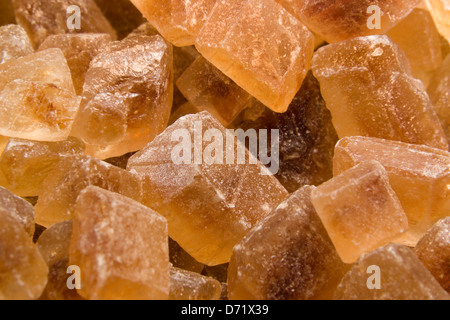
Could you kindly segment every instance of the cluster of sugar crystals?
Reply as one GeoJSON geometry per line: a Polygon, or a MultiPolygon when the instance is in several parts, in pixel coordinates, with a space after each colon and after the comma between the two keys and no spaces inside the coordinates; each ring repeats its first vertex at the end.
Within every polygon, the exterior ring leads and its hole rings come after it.
{"type": "Polygon", "coordinates": [[[450,57],[448,0],[386,0],[78,0],[0,0],[0,299],[80,300],[141,299],[198,300],[238,299],[313,300],[450,299],[450,57]],[[380,28],[371,28],[377,8],[381,9],[380,28]],[[78,8],[81,25],[76,27],[78,8]]]}

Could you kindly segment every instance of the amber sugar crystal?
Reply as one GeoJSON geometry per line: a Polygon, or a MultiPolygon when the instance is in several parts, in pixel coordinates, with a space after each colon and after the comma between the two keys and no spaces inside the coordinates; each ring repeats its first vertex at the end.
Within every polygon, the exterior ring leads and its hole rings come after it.
{"type": "Polygon", "coordinates": [[[217,0],[169,0],[165,1],[155,0],[131,0],[135,5],[149,21],[152,25],[156,27],[161,34],[172,43],[177,46],[188,46],[194,44],[196,37],[207,18],[217,0]]]}
{"type": "Polygon", "coordinates": [[[433,276],[425,267],[411,249],[405,246],[397,244],[390,244],[378,249],[364,255],[360,259],[345,276],[337,290],[334,298],[337,300],[449,300],[450,296],[445,291],[439,284],[433,276]],[[376,280],[371,280],[371,274],[375,276],[373,267],[377,269],[375,272],[379,272],[380,285],[379,289],[369,289],[369,285],[376,285],[376,280]]]}
{"type": "Polygon", "coordinates": [[[76,96],[69,68],[62,52],[58,49],[50,49],[17,59],[8,61],[0,65],[0,108],[2,116],[0,118],[0,134],[4,136],[41,141],[62,141],[68,138],[74,119],[79,107],[80,99],[76,96]]]}
{"type": "Polygon", "coordinates": [[[280,3],[290,12],[307,25],[310,29],[324,38],[327,42],[332,43],[350,39],[361,36],[366,36],[376,34],[383,34],[403,19],[418,5],[421,0],[394,0],[390,1],[382,0],[364,0],[352,1],[330,0],[275,0],[280,3]],[[369,7],[376,5],[380,10],[380,17],[381,19],[379,28],[368,28],[371,22],[371,18],[375,11],[368,12],[369,7]]]}
{"type": "Polygon", "coordinates": [[[11,0],[0,0],[0,26],[11,24],[15,24],[16,23],[15,18],[14,11],[11,0]]]}
{"type": "Polygon", "coordinates": [[[95,300],[102,299],[167,299],[169,294],[169,263],[167,221],[160,215],[152,210],[126,197],[95,187],[89,187],[81,192],[77,200],[76,209],[74,216],[72,241],[70,247],[70,264],[79,266],[81,270],[81,283],[82,289],[78,291],[84,297],[95,300]]]}
{"type": "Polygon", "coordinates": [[[0,64],[10,60],[16,59],[33,53],[34,51],[31,43],[29,39],[27,34],[23,28],[17,25],[12,24],[6,26],[0,27],[0,64]]]}
{"type": "Polygon", "coordinates": [[[196,41],[196,47],[203,56],[237,84],[268,107],[277,112],[285,112],[300,87],[307,73],[314,48],[314,36],[304,25],[273,0],[239,0],[225,1],[221,0],[217,2],[207,21],[201,30],[196,41]]]}
{"type": "Polygon", "coordinates": [[[216,280],[212,278],[200,275],[201,274],[196,273],[173,267],[170,267],[170,287],[169,300],[219,300],[221,293],[221,284],[216,280]]]}
{"type": "Polygon", "coordinates": [[[113,42],[106,46],[103,51],[91,61],[83,89],[83,99],[73,127],[72,135],[81,138],[86,144],[86,154],[103,159],[114,157],[139,150],[165,129],[169,120],[172,103],[173,87],[172,48],[161,36],[154,36],[137,36],[128,38],[118,42],[113,42]]]}
{"type": "Polygon", "coordinates": [[[448,150],[448,143],[444,132],[431,102],[421,81],[417,80],[411,76],[411,70],[407,58],[387,36],[370,36],[353,39],[319,48],[313,59],[312,66],[314,74],[320,83],[322,94],[332,114],[334,125],[340,138],[347,136],[368,136],[401,141],[408,143],[428,145],[432,147],[448,150]]]}
{"type": "Polygon", "coordinates": [[[85,76],[89,68],[89,65],[93,58],[102,51],[103,47],[111,41],[111,36],[108,34],[60,34],[58,35],[52,35],[46,38],[39,48],[39,51],[45,50],[51,48],[57,48],[61,49],[66,59],[72,75],[75,89],[78,95],[82,94],[83,87],[85,80],[85,76]]]}
{"type": "Polygon", "coordinates": [[[94,0],[77,0],[75,3],[70,0],[12,0],[17,23],[25,29],[33,42],[35,48],[38,48],[47,37],[54,34],[79,33],[109,33],[114,40],[117,37],[116,32],[102,13],[94,0]],[[79,30],[76,25],[69,28],[70,24],[75,22],[75,16],[77,12],[68,10],[73,5],[78,5],[81,22],[79,30]]]}
{"type": "Polygon", "coordinates": [[[432,14],[440,33],[450,42],[450,6],[448,0],[425,0],[428,8],[432,14]]]}
{"type": "Polygon", "coordinates": [[[372,160],[379,161],[385,168],[389,176],[390,183],[395,191],[408,217],[410,229],[402,238],[402,243],[413,247],[417,242],[432,225],[440,219],[448,215],[450,211],[450,192],[448,186],[450,182],[450,153],[425,146],[412,145],[398,142],[366,137],[348,137],[341,140],[336,147],[334,159],[334,168],[335,176],[359,163],[372,160]]]}
{"type": "Polygon", "coordinates": [[[76,201],[79,194],[83,189],[89,186],[97,186],[123,195],[139,201],[141,198],[141,187],[139,178],[135,175],[127,171],[97,159],[86,156],[68,156],[60,160],[42,184],[42,190],[39,196],[39,200],[35,207],[36,213],[36,220],[38,224],[47,227],[59,222],[72,219],[76,201]]]}
{"type": "Polygon", "coordinates": [[[373,161],[363,162],[339,175],[312,191],[312,202],[342,260],[347,263],[353,263],[363,254],[388,243],[392,239],[408,229],[408,220],[397,196],[390,185],[388,176],[385,169],[379,162],[373,161]]]}
{"type": "Polygon", "coordinates": [[[68,140],[59,142],[41,142],[15,139],[11,139],[5,149],[0,158],[0,184],[14,193],[19,196],[28,197],[38,196],[45,187],[41,184],[57,164],[61,157],[84,154],[84,144],[76,138],[69,138],[68,140]]]}
{"type": "Polygon", "coordinates": [[[12,193],[4,188],[0,187],[0,210],[4,210],[4,214],[8,214],[13,217],[20,222],[25,230],[31,238],[33,236],[35,231],[34,210],[31,204],[25,200],[21,198],[16,196],[12,193]]]}
{"type": "Polygon", "coordinates": [[[345,273],[346,268],[337,253],[310,200],[310,194],[314,187],[305,187],[296,192],[284,202],[247,234],[241,242],[235,246],[229,268],[228,279],[228,291],[229,299],[236,300],[245,299],[268,300],[328,299],[332,298],[334,290],[345,273]]]}
{"type": "Polygon", "coordinates": [[[423,263],[438,281],[445,290],[450,294],[450,217],[447,217],[436,223],[425,235],[418,243],[415,248],[415,252],[423,263]]]}
{"type": "Polygon", "coordinates": [[[0,300],[28,300],[37,299],[43,291],[47,283],[48,267],[31,238],[25,229],[23,223],[9,213],[7,209],[0,208],[0,300]]]}
{"type": "Polygon", "coordinates": [[[192,272],[201,273],[204,268],[204,265],[198,262],[193,258],[176,242],[169,238],[169,253],[170,261],[173,266],[174,267],[192,272]]]}
{"type": "Polygon", "coordinates": [[[169,127],[142,150],[130,158],[127,169],[143,178],[143,203],[164,215],[168,219],[170,236],[197,261],[212,266],[229,262],[233,248],[255,224],[270,213],[273,208],[287,196],[287,192],[260,162],[256,159],[238,142],[236,137],[226,129],[206,111],[193,115],[189,115],[182,118],[169,127]],[[237,148],[244,149],[245,164],[238,164],[237,148]],[[234,146],[228,148],[228,142],[232,142],[234,146]]]}

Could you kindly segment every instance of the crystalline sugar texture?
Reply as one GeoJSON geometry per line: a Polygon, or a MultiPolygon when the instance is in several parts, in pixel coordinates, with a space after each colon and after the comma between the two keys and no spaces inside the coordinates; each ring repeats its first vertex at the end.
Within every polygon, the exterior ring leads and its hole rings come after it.
{"type": "Polygon", "coordinates": [[[354,38],[360,36],[364,36],[376,34],[383,34],[403,19],[418,5],[421,0],[393,0],[389,1],[383,0],[361,0],[353,1],[331,0],[275,0],[280,3],[290,12],[307,25],[310,29],[324,38],[327,42],[332,43],[354,38]],[[380,25],[376,25],[377,20],[373,20],[378,12],[378,7],[380,10],[380,25]]]}
{"type": "Polygon", "coordinates": [[[156,27],[161,34],[172,43],[177,46],[188,46],[194,44],[196,37],[216,2],[216,0],[168,0],[164,1],[156,0],[131,0],[135,5],[150,22],[152,25],[156,27]]]}
{"type": "Polygon", "coordinates": [[[72,135],[81,138],[86,144],[88,155],[103,159],[119,156],[129,152],[140,150],[156,136],[165,129],[169,120],[172,103],[173,86],[172,47],[160,36],[135,36],[119,42],[114,42],[104,48],[103,52],[94,58],[86,75],[86,80],[83,90],[83,99],[73,128],[72,135]]]}
{"type": "Polygon", "coordinates": [[[33,206],[25,200],[16,196],[12,193],[5,189],[0,187],[0,210],[5,211],[5,212],[1,214],[8,214],[13,217],[17,219],[23,226],[26,232],[32,237],[34,234],[35,229],[34,212],[33,206]]]}
{"type": "Polygon", "coordinates": [[[257,300],[283,300],[330,299],[346,270],[310,201],[310,194],[313,187],[305,187],[296,192],[287,200],[281,204],[265,219],[256,226],[234,249],[229,268],[228,281],[228,291],[230,299],[257,300]]]}
{"type": "Polygon", "coordinates": [[[215,279],[203,276],[197,273],[192,272],[172,267],[170,269],[170,289],[169,300],[219,300],[221,293],[221,284],[215,279]]]}
{"type": "Polygon", "coordinates": [[[433,226],[419,242],[415,248],[415,252],[423,263],[438,281],[445,290],[450,294],[450,216],[441,220],[433,226]]]}
{"type": "Polygon", "coordinates": [[[169,249],[170,261],[174,267],[192,272],[201,273],[204,267],[204,265],[198,262],[187,253],[184,249],[180,247],[178,243],[169,238],[169,249]]]}
{"type": "Polygon", "coordinates": [[[0,27],[0,64],[10,60],[16,59],[33,53],[34,51],[30,41],[27,34],[23,28],[17,25],[8,25],[6,26],[0,27]]]}
{"type": "Polygon", "coordinates": [[[33,243],[31,238],[24,228],[23,223],[19,221],[8,212],[1,208],[0,215],[0,300],[28,300],[37,299],[43,291],[47,282],[48,268],[37,248],[33,243]]]}
{"type": "Polygon", "coordinates": [[[432,14],[438,28],[441,34],[450,42],[450,4],[448,0],[425,0],[426,3],[429,9],[432,14]]]}
{"type": "Polygon", "coordinates": [[[408,220],[397,196],[391,187],[386,171],[380,163],[375,161],[368,161],[360,164],[346,171],[320,186],[312,192],[312,202],[342,260],[347,263],[353,263],[363,254],[388,243],[408,228],[408,220]]]}
{"type": "Polygon", "coordinates": [[[448,300],[450,297],[442,288],[436,280],[420,261],[411,249],[405,246],[397,244],[391,244],[373,251],[362,256],[352,269],[347,273],[336,291],[334,299],[338,300],[448,300]],[[369,279],[375,277],[379,274],[380,279],[380,289],[369,289],[369,285],[376,285],[376,280],[369,279]]]}
{"type": "Polygon", "coordinates": [[[76,114],[78,110],[80,99],[76,96],[69,68],[62,52],[58,49],[50,49],[13,60],[9,61],[0,65],[0,108],[2,115],[0,119],[0,134],[5,136],[40,141],[62,141],[68,138],[76,114]]]}
{"type": "Polygon", "coordinates": [[[164,215],[168,219],[170,236],[198,261],[211,266],[229,262],[233,248],[255,224],[269,214],[273,208],[287,196],[287,192],[259,161],[252,156],[241,144],[237,142],[237,138],[206,112],[185,116],[168,128],[145,148],[129,159],[128,169],[142,176],[145,191],[143,203],[164,215]],[[244,164],[237,164],[239,159],[246,160],[244,164]],[[238,149],[243,151],[243,158],[241,152],[237,153],[238,149]]]}
{"type": "Polygon", "coordinates": [[[40,51],[52,48],[57,48],[61,49],[66,59],[72,75],[75,89],[78,95],[81,95],[85,79],[86,72],[88,71],[91,60],[102,51],[102,50],[111,40],[111,36],[107,34],[62,34],[58,35],[53,35],[46,38],[39,48],[40,51]]]}
{"type": "Polygon", "coordinates": [[[447,150],[448,144],[446,137],[435,111],[422,83],[411,76],[411,70],[406,57],[387,36],[370,36],[353,39],[323,47],[316,52],[312,64],[313,71],[321,86],[321,91],[326,103],[332,114],[334,125],[340,137],[351,136],[368,136],[401,141],[408,143],[423,144],[447,150]]]}
{"type": "Polygon", "coordinates": [[[114,40],[117,36],[115,31],[99,9],[94,0],[79,0],[75,1],[67,0],[12,0],[17,21],[27,32],[36,48],[38,48],[47,37],[55,34],[78,33],[109,33],[114,40]]]}
{"type": "Polygon", "coordinates": [[[303,24],[272,0],[233,0],[229,1],[218,1],[201,31],[196,42],[197,49],[203,56],[241,87],[268,107],[277,112],[285,112],[300,87],[307,73],[314,48],[314,36],[303,24]]]}
{"type": "Polygon", "coordinates": [[[432,225],[440,219],[448,215],[450,211],[450,191],[448,187],[450,183],[450,153],[441,150],[428,147],[408,144],[380,139],[361,137],[348,137],[341,140],[336,147],[334,161],[334,169],[335,175],[339,174],[361,162],[373,160],[379,161],[387,170],[390,182],[398,197],[408,217],[410,228],[402,238],[402,243],[413,247],[417,242],[432,225]]]}
{"type": "Polygon", "coordinates": [[[35,208],[37,223],[43,226],[48,227],[56,223],[67,220],[71,220],[75,207],[76,199],[81,191],[88,186],[97,186],[123,195],[139,201],[141,198],[141,187],[139,178],[135,175],[125,170],[119,168],[97,159],[84,156],[70,156],[61,159],[42,184],[42,190],[35,208]]]}
{"type": "Polygon", "coordinates": [[[169,263],[167,221],[157,213],[126,197],[95,187],[88,187],[79,194],[73,224],[73,234],[70,249],[70,264],[79,266],[82,271],[81,276],[82,288],[79,292],[84,297],[95,300],[102,299],[108,300],[113,299],[144,299],[167,299],[169,294],[169,263]]]}
{"type": "Polygon", "coordinates": [[[198,57],[195,61],[181,76],[177,81],[177,87],[186,98],[196,107],[201,111],[208,111],[225,126],[228,126],[240,112],[252,102],[252,97],[244,90],[211,64],[204,57],[198,57]]]}

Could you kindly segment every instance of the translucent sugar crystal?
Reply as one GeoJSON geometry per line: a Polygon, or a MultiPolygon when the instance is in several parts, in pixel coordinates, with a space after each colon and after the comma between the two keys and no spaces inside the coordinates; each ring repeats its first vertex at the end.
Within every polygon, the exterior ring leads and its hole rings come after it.
{"type": "Polygon", "coordinates": [[[36,244],[42,256],[46,262],[49,268],[48,280],[47,285],[40,299],[47,300],[77,300],[81,299],[76,290],[68,288],[67,281],[71,274],[66,272],[69,266],[69,253],[72,234],[72,221],[65,221],[54,225],[42,233],[36,244]]]}
{"type": "MultiPolygon", "coordinates": [[[[2,154],[9,142],[10,138],[6,137],[0,136],[0,155],[2,154]]],[[[0,176],[1,178],[1,173],[0,176]]]]}
{"type": "Polygon", "coordinates": [[[432,14],[438,28],[441,34],[450,42],[450,5],[448,0],[425,0],[428,8],[432,14]]]}
{"type": "Polygon", "coordinates": [[[83,156],[69,156],[61,159],[42,184],[42,190],[40,193],[38,202],[35,207],[36,217],[37,223],[43,226],[48,227],[56,223],[67,220],[71,220],[75,208],[76,198],[83,189],[89,186],[97,186],[123,195],[139,201],[141,198],[141,187],[139,178],[134,174],[94,158],[83,156]]]}
{"type": "Polygon", "coordinates": [[[193,114],[201,112],[198,107],[195,106],[189,102],[186,102],[180,106],[175,110],[173,110],[169,121],[169,125],[171,125],[176,121],[182,117],[186,116],[187,115],[193,114]]]}
{"type": "Polygon", "coordinates": [[[69,138],[68,140],[60,142],[38,142],[16,139],[11,139],[0,158],[0,184],[14,193],[19,196],[26,197],[38,196],[45,187],[42,185],[44,180],[59,161],[60,157],[74,155],[82,155],[84,152],[84,144],[76,138],[69,138]]]}
{"type": "Polygon", "coordinates": [[[306,187],[297,191],[251,231],[246,236],[234,249],[229,268],[228,289],[229,299],[260,300],[268,299],[275,300],[331,299],[335,289],[347,270],[337,253],[310,200],[311,187],[306,187]]]}
{"type": "Polygon", "coordinates": [[[36,49],[50,35],[72,33],[109,33],[114,40],[117,36],[115,31],[99,9],[94,0],[77,0],[76,3],[70,0],[12,0],[17,22],[27,31],[36,49]],[[81,23],[77,26],[77,19],[81,23]],[[74,4],[79,8],[72,7],[74,4]]]}
{"type": "Polygon", "coordinates": [[[193,63],[178,79],[176,83],[178,88],[185,97],[195,106],[201,111],[208,111],[225,126],[227,127],[243,109],[249,106],[253,99],[250,95],[200,55],[193,63]]]}
{"type": "Polygon", "coordinates": [[[197,273],[192,272],[172,267],[170,268],[170,289],[169,300],[219,300],[221,293],[221,284],[216,280],[212,278],[203,276],[197,273]]]}
{"type": "Polygon", "coordinates": [[[346,171],[320,186],[312,192],[312,202],[342,260],[347,263],[353,263],[363,254],[388,243],[392,239],[408,229],[408,219],[397,196],[391,186],[385,168],[377,161],[368,161],[360,164],[346,171]]]}
{"type": "Polygon", "coordinates": [[[206,111],[198,114],[185,116],[169,127],[142,150],[129,159],[128,169],[142,176],[144,187],[143,203],[164,215],[168,219],[170,236],[197,261],[212,266],[228,262],[232,253],[232,249],[256,223],[269,214],[273,208],[287,196],[287,192],[262,164],[249,153],[231,132],[227,130],[206,111]]]}
{"type": "Polygon", "coordinates": [[[275,113],[264,107],[253,106],[245,111],[243,121],[236,126],[245,130],[254,129],[258,131],[262,129],[280,129],[280,169],[276,176],[289,192],[293,192],[305,185],[318,185],[332,178],[332,163],[334,147],[338,140],[336,132],[332,124],[330,114],[321,95],[319,84],[310,71],[303,83],[302,87],[295,97],[286,113],[282,114],[275,113]]]}
{"type": "Polygon", "coordinates": [[[202,55],[245,90],[275,112],[285,112],[300,87],[307,73],[314,48],[314,36],[304,25],[273,0],[233,0],[229,1],[218,1],[201,31],[196,42],[196,47],[202,55]]]}
{"type": "Polygon", "coordinates": [[[364,0],[352,1],[330,0],[275,0],[280,3],[289,11],[304,23],[313,31],[324,38],[327,42],[332,43],[354,38],[360,36],[364,36],[376,34],[383,34],[403,19],[418,5],[421,0],[394,0],[390,1],[382,0],[364,0]],[[380,9],[380,25],[378,26],[376,22],[373,9],[374,4],[380,9]]]}
{"type": "Polygon", "coordinates": [[[23,223],[14,217],[6,210],[2,208],[0,210],[0,268],[1,272],[0,283],[0,300],[26,300],[37,299],[43,291],[47,283],[48,267],[31,238],[24,228],[23,223]]]}
{"type": "Polygon", "coordinates": [[[136,28],[143,23],[145,19],[136,7],[128,0],[94,0],[99,7],[103,14],[114,28],[116,31],[119,39],[123,39],[136,28]]]}
{"type": "Polygon", "coordinates": [[[405,246],[397,244],[389,244],[384,247],[378,249],[364,255],[360,259],[344,277],[335,294],[335,300],[448,300],[450,297],[442,288],[436,280],[420,261],[411,249],[405,246]],[[373,287],[378,283],[380,285],[379,289],[373,287]]]}
{"type": "Polygon", "coordinates": [[[16,196],[12,193],[4,188],[0,187],[0,210],[6,211],[1,214],[8,214],[17,219],[21,223],[23,227],[30,237],[33,237],[35,231],[34,212],[32,205],[25,200],[16,196]]]}
{"type": "Polygon", "coordinates": [[[69,68],[62,52],[58,49],[50,49],[14,60],[10,60],[0,65],[0,110],[2,115],[0,119],[0,134],[5,136],[40,141],[62,141],[68,138],[75,116],[78,110],[80,99],[76,96],[69,68]]]}
{"type": "Polygon", "coordinates": [[[85,76],[89,68],[89,65],[93,58],[101,52],[104,46],[111,41],[111,36],[107,34],[62,34],[58,35],[53,35],[46,38],[39,48],[40,51],[52,48],[57,48],[61,49],[66,59],[71,72],[75,89],[78,95],[82,94],[83,87],[85,80],[85,76]]]}
{"type": "Polygon", "coordinates": [[[30,41],[26,32],[23,28],[17,25],[12,24],[6,26],[0,27],[0,64],[10,60],[16,59],[33,53],[34,51],[30,41]]]}
{"type": "Polygon", "coordinates": [[[428,87],[428,92],[432,101],[445,132],[448,140],[450,143],[450,55],[448,55],[441,67],[435,74],[430,83],[428,87]]]}
{"type": "Polygon", "coordinates": [[[161,34],[172,43],[177,46],[188,46],[194,44],[196,37],[216,2],[216,0],[169,0],[165,1],[155,0],[131,0],[135,5],[150,22],[154,26],[156,27],[161,34]]]}
{"type": "Polygon", "coordinates": [[[102,299],[109,300],[114,299],[141,299],[146,300],[167,299],[169,294],[169,263],[167,222],[162,216],[150,209],[126,197],[95,187],[88,187],[80,193],[77,202],[73,223],[73,234],[70,249],[70,264],[79,266],[81,271],[81,283],[82,289],[78,292],[86,298],[95,300],[102,299]]]}
{"type": "Polygon", "coordinates": [[[139,36],[128,38],[119,42],[113,42],[105,47],[102,52],[93,59],[87,72],[83,93],[83,99],[71,134],[80,138],[86,143],[86,151],[88,155],[103,159],[119,156],[129,152],[140,150],[157,135],[165,129],[169,120],[172,103],[173,86],[172,47],[160,36],[139,36]]]}
{"type": "Polygon", "coordinates": [[[16,23],[15,18],[14,11],[11,0],[0,0],[0,26],[2,26],[10,24],[14,24],[16,23]]]}
{"type": "Polygon", "coordinates": [[[442,64],[442,56],[440,36],[429,10],[419,9],[415,9],[409,15],[390,31],[387,34],[405,53],[411,65],[414,76],[421,79],[426,72],[437,69],[442,64]]]}
{"type": "Polygon", "coordinates": [[[415,248],[415,252],[423,263],[438,281],[445,290],[450,294],[450,216],[441,220],[433,226],[419,242],[415,248]]]}
{"type": "Polygon", "coordinates": [[[370,36],[353,39],[323,47],[316,52],[312,64],[313,71],[321,86],[321,91],[326,103],[332,114],[334,125],[340,137],[351,136],[369,136],[418,144],[423,144],[447,150],[448,143],[444,132],[430,100],[421,81],[413,79],[407,58],[387,36],[370,36]]]}
{"type": "Polygon", "coordinates": [[[204,265],[198,262],[193,258],[182,248],[178,244],[178,243],[169,238],[169,249],[170,261],[174,267],[192,272],[201,273],[204,267],[204,265]]]}
{"type": "MultiPolygon", "coordinates": [[[[180,77],[192,64],[199,55],[198,51],[196,50],[194,46],[187,46],[185,47],[174,47],[173,51],[174,81],[176,82],[180,77]]],[[[173,103],[172,112],[176,111],[178,108],[187,102],[187,100],[184,96],[180,91],[177,86],[174,86],[174,96],[173,103]]]]}
{"type": "Polygon", "coordinates": [[[448,187],[450,183],[450,153],[425,146],[411,145],[399,142],[363,137],[348,137],[341,140],[336,147],[334,159],[334,168],[335,176],[361,162],[373,160],[379,161],[387,170],[390,182],[398,197],[408,217],[410,229],[402,236],[402,243],[413,247],[417,242],[432,225],[440,219],[448,215],[450,208],[450,191],[448,187]]]}

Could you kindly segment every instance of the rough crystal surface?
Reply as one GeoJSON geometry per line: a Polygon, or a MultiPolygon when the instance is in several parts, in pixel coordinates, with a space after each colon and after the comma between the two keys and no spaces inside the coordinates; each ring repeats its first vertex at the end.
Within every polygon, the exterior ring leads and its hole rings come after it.
{"type": "Polygon", "coordinates": [[[415,248],[415,252],[419,258],[447,292],[450,293],[450,216],[441,220],[433,226],[419,242],[415,248]]]}
{"type": "Polygon", "coordinates": [[[212,278],[203,276],[197,273],[192,272],[172,267],[170,268],[170,289],[169,300],[219,300],[221,293],[221,284],[216,280],[212,278]]]}
{"type": "Polygon", "coordinates": [[[387,170],[390,182],[400,201],[408,217],[410,229],[401,238],[402,243],[413,247],[417,242],[432,225],[440,219],[448,215],[450,208],[450,192],[448,186],[450,182],[450,153],[437,149],[424,146],[412,145],[398,142],[366,137],[348,137],[341,140],[336,147],[334,159],[334,169],[335,175],[339,174],[361,162],[373,160],[379,161],[387,170]]]}
{"type": "Polygon", "coordinates": [[[31,43],[25,30],[21,27],[13,24],[1,27],[0,28],[0,64],[10,60],[16,59],[33,53],[34,51],[31,43]]]}
{"type": "Polygon", "coordinates": [[[165,129],[169,120],[172,103],[173,86],[172,47],[161,36],[137,36],[107,45],[102,52],[93,59],[88,70],[83,91],[83,99],[73,127],[72,135],[81,138],[86,144],[86,154],[103,159],[119,156],[129,152],[140,150],[156,136],[165,129]]]}
{"type": "Polygon", "coordinates": [[[285,112],[300,87],[307,73],[314,48],[314,36],[303,24],[272,0],[234,0],[230,1],[218,1],[196,40],[196,47],[203,56],[245,90],[275,112],[285,112]]]}
{"type": "Polygon", "coordinates": [[[233,300],[254,300],[287,300],[328,299],[332,298],[333,293],[346,271],[346,267],[340,259],[310,200],[311,187],[305,187],[294,193],[291,197],[281,204],[265,219],[253,229],[246,236],[234,249],[229,268],[228,281],[228,297],[233,300]]]}
{"type": "Polygon", "coordinates": [[[0,108],[2,115],[0,119],[0,134],[4,136],[41,141],[62,141],[68,138],[74,119],[79,107],[80,99],[76,96],[69,68],[62,52],[58,49],[49,49],[14,60],[9,61],[0,65],[0,108]]]}
{"type": "Polygon", "coordinates": [[[285,8],[302,21],[313,31],[323,37],[327,42],[332,43],[350,39],[360,36],[366,36],[376,34],[383,34],[403,19],[418,5],[421,0],[364,0],[352,1],[330,0],[275,0],[282,4],[285,8]],[[367,26],[374,22],[370,19],[374,11],[368,12],[370,7],[376,5],[381,11],[381,21],[380,28],[371,29],[367,26]]]}
{"type": "Polygon", "coordinates": [[[200,111],[208,111],[226,127],[237,117],[242,110],[249,106],[253,99],[250,95],[210,63],[204,58],[200,56],[194,61],[178,79],[176,83],[178,88],[185,97],[200,111]]]}
{"type": "Polygon", "coordinates": [[[36,49],[50,35],[56,34],[77,33],[109,33],[114,40],[117,36],[115,31],[104,16],[96,4],[94,0],[77,0],[75,3],[70,0],[12,0],[17,22],[27,31],[36,49]],[[80,28],[75,24],[77,17],[77,11],[68,9],[73,5],[75,5],[79,8],[80,28]]]}
{"type": "Polygon", "coordinates": [[[39,51],[45,50],[51,48],[57,48],[61,49],[66,59],[71,72],[75,90],[79,96],[82,92],[86,74],[89,68],[89,65],[93,58],[101,52],[104,46],[111,41],[111,36],[107,34],[61,34],[59,35],[52,35],[46,38],[44,42],[39,46],[39,51]]]}
{"type": "Polygon", "coordinates": [[[441,34],[450,42],[450,4],[448,0],[425,0],[426,4],[427,4],[428,8],[432,14],[436,24],[441,34]]]}
{"type": "Polygon", "coordinates": [[[19,221],[4,209],[0,209],[0,300],[26,300],[37,299],[43,291],[47,282],[48,268],[39,251],[24,228],[23,223],[19,221]]]}
{"type": "Polygon", "coordinates": [[[448,300],[450,297],[442,288],[436,280],[420,261],[411,249],[405,246],[397,244],[390,244],[386,246],[373,251],[364,255],[345,276],[338,288],[335,294],[335,300],[448,300]],[[371,266],[375,266],[379,268],[380,273],[381,285],[380,289],[369,289],[368,286],[370,274],[366,272],[371,266]]]}
{"type": "Polygon", "coordinates": [[[169,294],[169,263],[167,221],[159,214],[126,197],[92,186],[82,191],[77,200],[76,210],[74,216],[72,241],[70,247],[70,264],[79,266],[82,271],[81,275],[82,289],[78,291],[84,297],[95,300],[102,299],[145,299],[167,299],[169,294]]]}
{"type": "Polygon", "coordinates": [[[23,226],[25,230],[31,238],[34,234],[35,229],[34,214],[34,210],[31,204],[30,204],[25,200],[16,196],[12,193],[4,188],[0,187],[0,210],[6,211],[1,214],[8,214],[17,219],[23,226]]]}
{"type": "Polygon", "coordinates": [[[237,138],[206,112],[185,116],[177,121],[142,150],[129,159],[128,169],[142,176],[145,192],[143,198],[143,203],[164,215],[168,219],[170,236],[198,261],[208,265],[219,265],[229,261],[233,248],[255,224],[270,213],[272,209],[287,196],[287,192],[260,162],[256,159],[238,142],[237,138]],[[237,149],[244,150],[244,157],[238,156],[237,149]],[[237,164],[238,157],[242,160],[246,159],[245,164],[237,164]],[[227,140],[234,145],[227,148],[227,140]],[[183,159],[178,158],[184,153],[183,159]]]}
{"type": "Polygon", "coordinates": [[[408,228],[408,220],[397,196],[390,185],[387,173],[383,166],[378,162],[374,161],[363,162],[328,181],[312,191],[312,202],[341,258],[345,263],[353,263],[363,254],[388,243],[408,228]]]}
{"type": "Polygon", "coordinates": [[[73,155],[82,155],[84,152],[84,144],[76,138],[69,138],[68,140],[60,142],[39,142],[16,139],[11,139],[0,158],[0,184],[18,196],[27,197],[38,196],[44,188],[42,184],[44,180],[59,161],[61,157],[73,155]]]}
{"type": "Polygon", "coordinates": [[[42,184],[43,188],[41,192],[35,208],[37,224],[47,227],[59,222],[72,219],[73,214],[77,197],[82,190],[89,186],[97,186],[123,195],[139,201],[141,198],[141,187],[139,178],[135,175],[125,170],[119,168],[97,159],[84,156],[69,156],[61,159],[42,184]]]}
{"type": "Polygon", "coordinates": [[[407,58],[387,36],[371,36],[352,39],[323,47],[317,51],[313,59],[312,66],[314,74],[320,83],[322,94],[332,114],[334,125],[340,137],[351,136],[369,136],[418,144],[423,144],[447,150],[448,144],[446,137],[435,111],[422,83],[411,76],[411,71],[407,58]]]}
{"type": "Polygon", "coordinates": [[[194,44],[196,37],[207,18],[217,0],[169,0],[165,1],[155,0],[131,0],[135,5],[150,22],[154,26],[156,27],[161,34],[172,43],[177,46],[188,46],[194,44]]]}
{"type": "Polygon", "coordinates": [[[314,77],[311,72],[309,72],[300,90],[295,97],[286,113],[282,114],[275,113],[258,103],[245,111],[243,121],[236,126],[245,130],[254,129],[258,131],[262,129],[278,129],[280,138],[280,168],[276,176],[283,185],[289,192],[293,192],[305,185],[318,185],[332,178],[332,163],[334,148],[338,140],[337,134],[331,121],[331,115],[321,95],[318,81],[314,77]]]}

